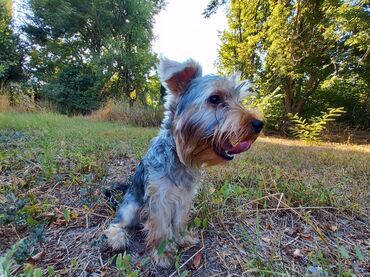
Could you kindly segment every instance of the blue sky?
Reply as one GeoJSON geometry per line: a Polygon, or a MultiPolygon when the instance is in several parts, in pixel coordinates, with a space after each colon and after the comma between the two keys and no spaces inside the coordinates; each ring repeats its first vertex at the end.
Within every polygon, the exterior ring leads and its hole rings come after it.
{"type": "Polygon", "coordinates": [[[227,21],[226,16],[222,8],[214,15],[207,19],[202,16],[202,12],[210,0],[169,0],[166,7],[156,18],[156,22],[154,27],[154,31],[156,38],[153,44],[153,50],[159,54],[161,53],[169,58],[180,61],[184,60],[190,57],[200,62],[203,67],[204,74],[211,73],[217,73],[214,63],[217,58],[217,53],[220,43],[218,32],[227,28],[227,21]]]}

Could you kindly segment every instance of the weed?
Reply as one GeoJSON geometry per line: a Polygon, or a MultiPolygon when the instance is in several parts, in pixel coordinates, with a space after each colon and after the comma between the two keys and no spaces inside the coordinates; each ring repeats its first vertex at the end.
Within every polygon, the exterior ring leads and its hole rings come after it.
{"type": "Polygon", "coordinates": [[[116,267],[120,274],[120,276],[135,277],[137,277],[139,273],[139,271],[137,270],[132,271],[130,261],[131,263],[131,257],[125,253],[124,254],[120,253],[115,258],[115,263],[116,267]]]}
{"type": "Polygon", "coordinates": [[[336,119],[333,119],[340,116],[345,112],[343,107],[338,108],[329,108],[327,112],[322,112],[322,116],[312,117],[307,123],[306,120],[298,116],[298,114],[293,115],[289,114],[290,119],[294,124],[294,126],[290,128],[291,131],[294,136],[300,139],[308,141],[314,141],[318,140],[323,130],[325,130],[326,126],[329,122],[332,122],[336,119]]]}

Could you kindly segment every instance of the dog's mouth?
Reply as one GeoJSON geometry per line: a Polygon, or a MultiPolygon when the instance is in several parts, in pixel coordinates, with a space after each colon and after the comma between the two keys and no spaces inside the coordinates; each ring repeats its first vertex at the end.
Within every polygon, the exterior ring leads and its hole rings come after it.
{"type": "Polygon", "coordinates": [[[233,146],[229,143],[226,145],[219,147],[214,147],[214,151],[221,157],[224,159],[229,161],[233,159],[235,155],[246,151],[249,150],[252,145],[252,143],[255,141],[252,139],[247,139],[247,140],[240,142],[233,146]]]}

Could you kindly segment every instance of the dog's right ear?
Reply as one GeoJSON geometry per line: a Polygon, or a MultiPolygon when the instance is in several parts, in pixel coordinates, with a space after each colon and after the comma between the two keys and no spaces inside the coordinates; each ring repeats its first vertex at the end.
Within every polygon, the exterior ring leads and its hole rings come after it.
{"type": "Polygon", "coordinates": [[[160,58],[160,62],[158,67],[158,71],[162,85],[168,89],[171,92],[175,94],[180,94],[186,90],[191,80],[197,77],[202,77],[202,69],[198,62],[194,61],[195,60],[189,59],[182,63],[177,62],[161,56],[160,58]]]}

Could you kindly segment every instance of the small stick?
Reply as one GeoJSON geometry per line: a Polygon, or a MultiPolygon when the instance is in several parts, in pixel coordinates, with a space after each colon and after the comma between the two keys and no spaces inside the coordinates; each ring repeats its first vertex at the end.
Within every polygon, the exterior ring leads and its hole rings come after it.
{"type": "Polygon", "coordinates": [[[280,206],[280,204],[284,195],[284,193],[281,193],[280,200],[279,198],[278,204],[276,208],[276,210],[277,212],[280,206]]]}
{"type": "Polygon", "coordinates": [[[90,262],[91,261],[87,261],[87,262],[82,271],[80,275],[78,276],[83,276],[83,274],[85,271],[90,262]]]}
{"type": "Polygon", "coordinates": [[[283,248],[284,248],[293,243],[299,239],[299,236],[296,236],[296,237],[283,246],[283,248]]]}

